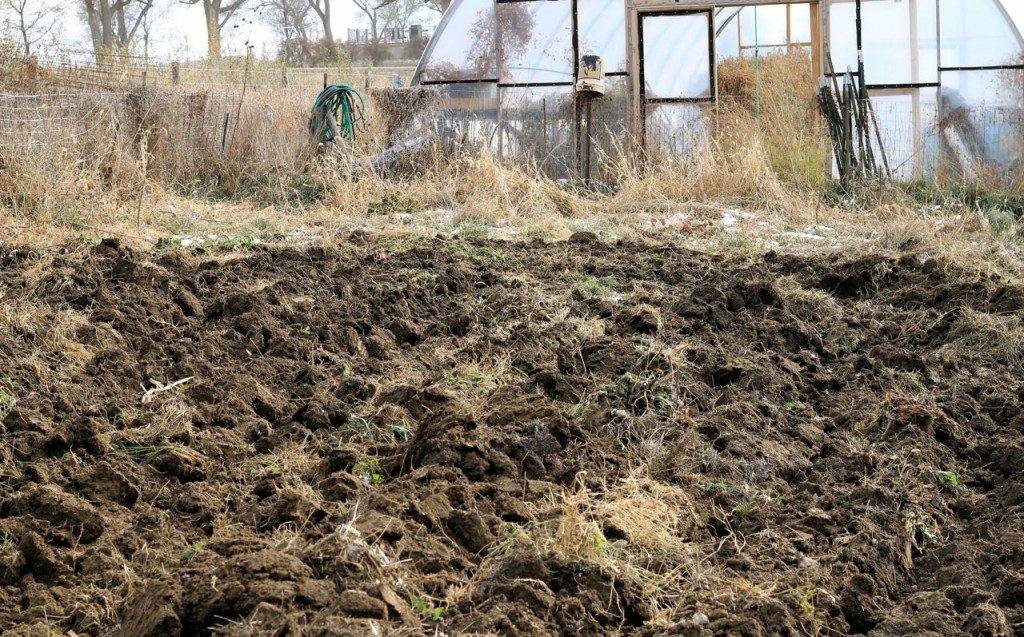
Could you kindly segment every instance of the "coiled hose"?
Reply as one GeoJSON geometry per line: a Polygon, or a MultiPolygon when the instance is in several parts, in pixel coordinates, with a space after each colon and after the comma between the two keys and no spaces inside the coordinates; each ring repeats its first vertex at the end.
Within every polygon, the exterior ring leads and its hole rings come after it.
{"type": "Polygon", "coordinates": [[[353,87],[342,84],[335,84],[327,87],[318,95],[311,110],[309,129],[314,138],[326,144],[334,140],[337,134],[350,142],[354,142],[357,132],[363,132],[367,129],[363,113],[365,105],[363,98],[353,87]],[[337,129],[329,125],[328,115],[332,115],[337,129]]]}

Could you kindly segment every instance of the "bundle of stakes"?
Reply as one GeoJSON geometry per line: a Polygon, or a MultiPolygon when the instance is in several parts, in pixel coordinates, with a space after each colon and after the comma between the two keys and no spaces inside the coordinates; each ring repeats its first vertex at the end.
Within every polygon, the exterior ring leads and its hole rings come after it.
{"type": "MultiPolygon", "coordinates": [[[[847,70],[841,87],[838,82],[836,73],[830,72],[831,82],[823,76],[817,93],[820,109],[828,127],[840,180],[845,183],[873,179],[889,179],[891,173],[876,117],[864,83],[863,70],[857,73],[847,70]]],[[[829,66],[831,72],[831,60],[829,66]]]]}

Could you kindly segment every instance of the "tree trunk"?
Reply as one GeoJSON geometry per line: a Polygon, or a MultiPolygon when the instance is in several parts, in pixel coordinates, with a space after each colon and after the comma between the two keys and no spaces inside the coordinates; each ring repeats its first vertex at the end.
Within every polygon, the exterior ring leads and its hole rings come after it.
{"type": "Polygon", "coordinates": [[[203,0],[203,5],[206,21],[208,36],[208,61],[213,62],[220,61],[221,57],[220,25],[219,22],[219,0],[203,0]]]}
{"type": "MultiPolygon", "coordinates": [[[[128,31],[124,9],[128,2],[123,0],[112,2],[108,0],[83,0],[82,6],[84,7],[97,64],[102,66],[111,63],[115,52],[122,47],[127,47],[128,42],[134,33],[134,29],[128,31]]],[[[142,10],[147,11],[149,6],[142,10]]]]}
{"type": "Polygon", "coordinates": [[[121,53],[127,53],[129,48],[129,37],[127,29],[125,15],[123,7],[119,7],[115,12],[117,33],[117,44],[121,53]]]}
{"type": "Polygon", "coordinates": [[[95,56],[97,64],[102,64],[102,38],[98,12],[96,7],[92,0],[86,0],[85,5],[86,15],[89,28],[95,56]]]}
{"type": "Polygon", "coordinates": [[[102,47],[105,56],[109,56],[113,51],[114,39],[113,26],[112,22],[113,18],[108,0],[99,0],[100,10],[100,25],[102,37],[102,47]]]}
{"type": "Polygon", "coordinates": [[[330,0],[323,0],[323,7],[320,6],[319,0],[308,0],[310,6],[320,19],[324,33],[324,38],[330,42],[332,46],[335,44],[331,23],[331,9],[330,0]]]}
{"type": "Polygon", "coordinates": [[[323,11],[322,19],[324,32],[324,36],[330,43],[333,46],[335,42],[331,24],[331,11],[330,0],[325,0],[324,13],[323,11]]]}
{"type": "Polygon", "coordinates": [[[29,38],[28,29],[25,23],[25,15],[24,17],[25,8],[22,4],[22,9],[19,14],[20,22],[20,31],[22,36],[24,49],[24,56],[27,60],[31,54],[31,44],[29,38]]]}

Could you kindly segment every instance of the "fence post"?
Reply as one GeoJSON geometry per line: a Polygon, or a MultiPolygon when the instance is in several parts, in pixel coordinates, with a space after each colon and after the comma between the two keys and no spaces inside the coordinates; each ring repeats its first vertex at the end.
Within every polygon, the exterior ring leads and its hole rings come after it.
{"type": "Polygon", "coordinates": [[[282,88],[287,88],[290,84],[288,72],[288,67],[282,67],[282,75],[281,84],[282,88]]]}
{"type": "Polygon", "coordinates": [[[225,113],[223,124],[221,146],[222,154],[226,148],[228,129],[230,118],[230,113],[225,113]]]}
{"type": "Polygon", "coordinates": [[[326,89],[328,85],[328,74],[325,72],[323,75],[323,88],[326,89]]]}
{"type": "Polygon", "coordinates": [[[173,62],[171,67],[172,79],[172,84],[176,85],[180,84],[180,63],[176,61],[173,62]]]}
{"type": "Polygon", "coordinates": [[[141,85],[144,90],[147,86],[147,71],[143,70],[145,71],[142,71],[141,80],[141,85]]]}

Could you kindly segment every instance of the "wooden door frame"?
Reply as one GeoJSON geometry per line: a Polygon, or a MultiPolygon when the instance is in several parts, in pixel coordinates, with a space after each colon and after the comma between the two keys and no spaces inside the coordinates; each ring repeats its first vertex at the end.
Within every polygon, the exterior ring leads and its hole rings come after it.
{"type": "MultiPolygon", "coordinates": [[[[646,149],[643,90],[640,84],[642,77],[643,52],[640,48],[640,22],[642,14],[662,14],[710,11],[712,15],[712,33],[716,26],[714,18],[719,8],[788,4],[810,4],[812,70],[819,78],[825,74],[823,53],[828,49],[827,8],[828,0],[624,0],[625,9],[627,66],[630,78],[627,88],[629,147],[635,157],[646,149]]],[[[708,102],[717,102],[717,71],[712,74],[712,95],[708,102]]],[[[714,41],[711,45],[712,66],[717,69],[717,54],[714,41]]]]}

